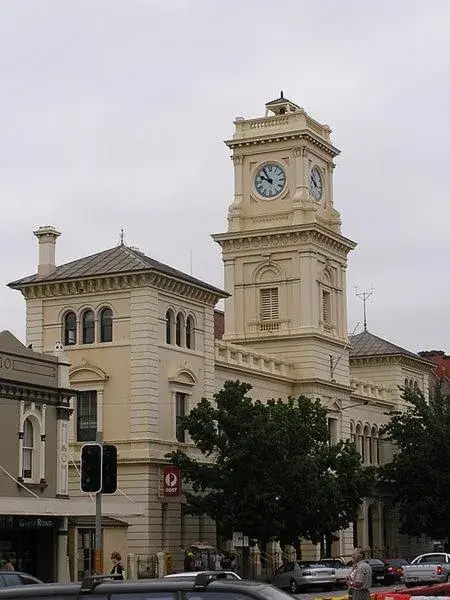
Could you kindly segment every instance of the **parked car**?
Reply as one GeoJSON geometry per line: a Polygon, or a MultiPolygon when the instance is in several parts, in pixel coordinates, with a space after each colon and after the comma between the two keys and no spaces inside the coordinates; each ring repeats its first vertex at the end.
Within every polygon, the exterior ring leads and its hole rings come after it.
{"type": "Polygon", "coordinates": [[[412,560],[410,564],[403,567],[403,581],[407,587],[409,587],[424,583],[439,583],[446,582],[450,575],[450,555],[446,553],[428,553],[419,556],[412,560]]]}
{"type": "MultiPolygon", "coordinates": [[[[198,571],[196,572],[185,572],[173,573],[169,575],[164,576],[164,579],[191,580],[194,579],[201,573],[207,573],[203,571],[198,571]]],[[[239,580],[243,579],[236,573],[232,571],[214,571],[219,579],[222,578],[226,579],[239,580]]]]}
{"type": "Polygon", "coordinates": [[[336,579],[335,570],[317,562],[298,561],[300,562],[288,562],[281,566],[273,575],[271,579],[272,584],[282,589],[287,589],[293,594],[311,587],[327,590],[332,590],[336,583],[336,579]]]}
{"type": "Polygon", "coordinates": [[[379,559],[375,558],[364,559],[370,566],[372,570],[372,584],[380,583],[384,583],[387,572],[387,567],[383,561],[379,559]]]}
{"type": "Polygon", "coordinates": [[[324,558],[319,560],[318,563],[327,567],[335,570],[336,584],[337,586],[342,587],[346,585],[346,581],[352,567],[347,565],[343,559],[339,558],[324,558]]]}
{"type": "Polygon", "coordinates": [[[158,579],[114,581],[111,575],[86,577],[82,583],[72,583],[44,584],[25,586],[0,588],[0,600],[62,600],[89,600],[113,598],[119,600],[147,600],[151,598],[195,598],[195,600],[208,600],[214,596],[214,600],[228,600],[232,598],[236,600],[292,600],[291,596],[267,583],[227,579],[216,576],[221,572],[201,572],[195,578],[180,580],[174,578],[158,579]]]}
{"type": "Polygon", "coordinates": [[[409,564],[407,560],[399,558],[391,558],[383,560],[387,568],[387,571],[385,577],[385,583],[390,584],[400,582],[403,575],[403,567],[409,564]]]}
{"type": "Polygon", "coordinates": [[[39,584],[43,582],[33,576],[25,573],[14,571],[0,571],[0,587],[12,587],[24,585],[39,584]]]}

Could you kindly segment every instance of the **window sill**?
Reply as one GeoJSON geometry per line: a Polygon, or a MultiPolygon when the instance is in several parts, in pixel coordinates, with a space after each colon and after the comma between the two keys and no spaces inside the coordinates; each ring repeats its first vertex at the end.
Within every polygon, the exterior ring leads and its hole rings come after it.
{"type": "Polygon", "coordinates": [[[113,341],[111,342],[103,342],[85,343],[87,344],[79,343],[75,344],[63,345],[64,351],[70,350],[94,348],[98,348],[116,346],[114,347],[121,346],[130,346],[130,341],[113,341]]]}
{"type": "Polygon", "coordinates": [[[197,349],[194,349],[181,346],[174,344],[163,343],[158,347],[167,349],[174,350],[178,352],[184,352],[193,355],[198,356],[202,356],[201,352],[197,349]]]}
{"type": "Polygon", "coordinates": [[[48,483],[44,479],[39,482],[32,480],[25,479],[19,476],[18,480],[22,485],[17,484],[17,487],[19,491],[25,489],[21,486],[24,486],[29,489],[33,491],[34,490],[39,490],[42,492],[48,487],[48,483]]]}

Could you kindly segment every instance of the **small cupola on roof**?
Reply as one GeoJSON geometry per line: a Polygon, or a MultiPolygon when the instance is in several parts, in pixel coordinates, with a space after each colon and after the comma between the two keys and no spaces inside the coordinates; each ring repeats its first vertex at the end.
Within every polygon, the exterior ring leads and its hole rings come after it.
{"type": "Polygon", "coordinates": [[[289,113],[296,112],[302,110],[299,106],[284,97],[283,91],[280,92],[280,97],[265,104],[266,110],[265,116],[283,115],[289,113]]]}

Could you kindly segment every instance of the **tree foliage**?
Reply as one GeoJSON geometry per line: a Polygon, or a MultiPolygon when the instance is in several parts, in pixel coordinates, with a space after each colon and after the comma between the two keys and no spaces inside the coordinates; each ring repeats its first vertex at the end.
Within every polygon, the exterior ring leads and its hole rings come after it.
{"type": "Polygon", "coordinates": [[[183,479],[190,484],[191,491],[185,491],[187,499],[187,511],[193,514],[205,514],[215,519],[222,535],[231,536],[232,531],[241,531],[253,538],[267,539],[278,536],[284,543],[296,543],[299,536],[309,539],[316,543],[326,535],[345,527],[355,518],[362,497],[369,493],[369,477],[361,466],[359,454],[349,441],[340,441],[334,445],[330,444],[326,410],[319,402],[303,397],[275,402],[262,403],[247,396],[251,385],[237,381],[228,381],[214,397],[214,402],[203,399],[185,419],[186,429],[200,453],[194,458],[179,450],[169,455],[173,463],[182,469],[183,479]]]}
{"type": "Polygon", "coordinates": [[[401,526],[402,532],[411,535],[425,534],[435,539],[450,540],[450,396],[443,394],[439,385],[428,402],[421,391],[416,387],[404,387],[402,396],[408,404],[406,412],[393,412],[390,423],[381,430],[396,445],[396,453],[391,463],[380,469],[381,477],[390,485],[394,495],[394,500],[400,507],[401,526]]]}

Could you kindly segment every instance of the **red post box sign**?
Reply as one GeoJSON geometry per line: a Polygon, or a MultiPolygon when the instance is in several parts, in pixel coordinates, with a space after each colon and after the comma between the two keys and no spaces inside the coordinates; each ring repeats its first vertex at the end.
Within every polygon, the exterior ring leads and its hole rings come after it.
{"type": "Polygon", "coordinates": [[[179,468],[175,466],[168,466],[163,468],[163,497],[179,497],[181,494],[181,473],[179,468]]]}

